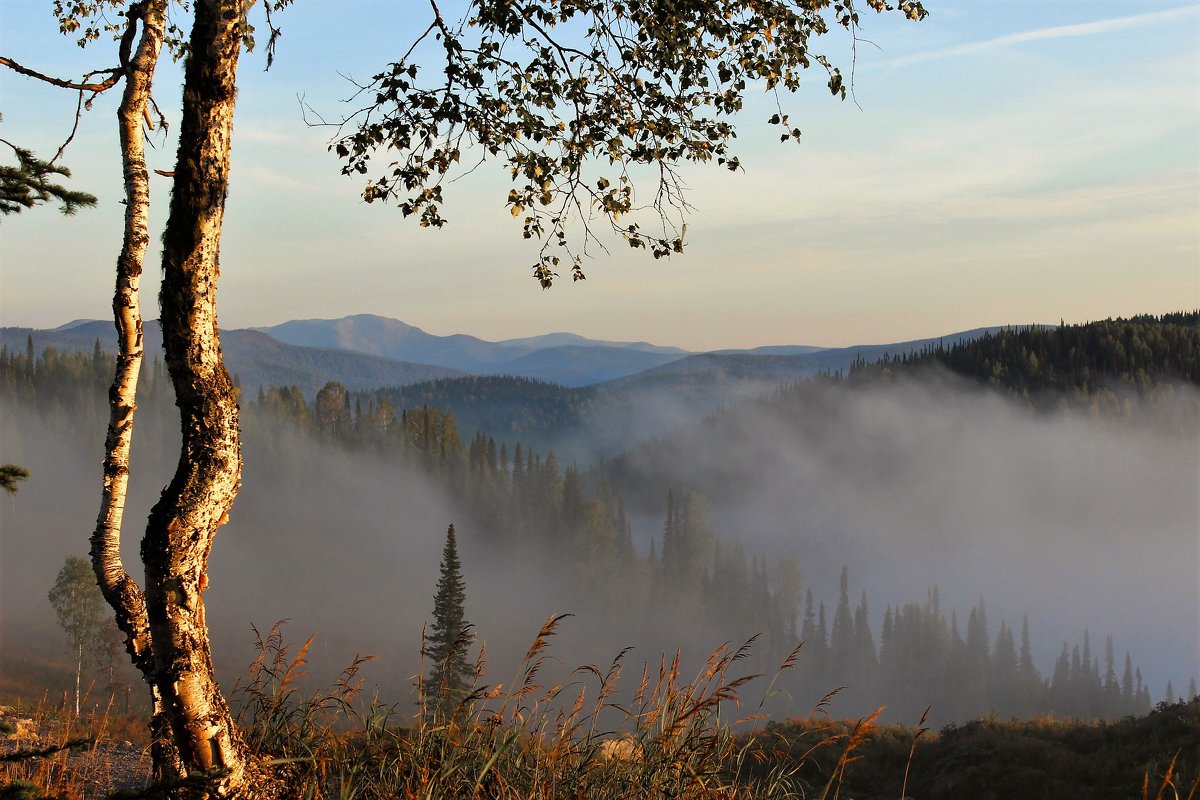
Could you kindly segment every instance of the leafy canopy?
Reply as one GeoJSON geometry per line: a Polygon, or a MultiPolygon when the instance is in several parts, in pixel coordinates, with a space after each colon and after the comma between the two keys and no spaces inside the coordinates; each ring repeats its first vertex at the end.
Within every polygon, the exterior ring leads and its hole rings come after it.
{"type": "MultiPolygon", "coordinates": [[[[123,40],[122,67],[97,72],[121,72],[129,54],[127,49],[132,41],[132,25],[143,11],[144,0],[132,2],[128,0],[53,0],[53,13],[59,24],[60,33],[66,36],[75,36],[77,44],[81,49],[109,34],[116,40],[123,40]]],[[[169,0],[167,7],[167,19],[163,43],[174,61],[187,55],[189,34],[172,13],[175,7],[186,13],[189,9],[189,0],[169,0]]],[[[270,34],[266,50],[269,68],[273,60],[275,45],[282,31],[273,24],[272,13],[291,5],[294,0],[269,0],[262,4],[270,34]]],[[[254,3],[243,4],[242,11],[241,30],[243,45],[249,52],[255,48],[255,29],[245,14],[254,3]]]]}
{"type": "MultiPolygon", "coordinates": [[[[861,20],[853,0],[472,0],[463,19],[455,24],[430,0],[432,21],[406,54],[360,89],[370,103],[341,123],[356,127],[330,146],[344,162],[343,174],[370,176],[362,195],[366,201],[395,201],[405,216],[415,215],[423,226],[442,226],[443,184],[452,173],[474,169],[461,160],[499,159],[506,167],[514,184],[506,204],[522,225],[524,236],[543,242],[534,276],[544,288],[550,286],[564,257],[577,281],[583,277],[580,258],[567,243],[567,224],[573,220],[583,222],[583,249],[598,242],[591,225],[603,219],[633,247],[649,249],[656,258],[683,250],[687,204],[676,163],[714,161],[734,171],[740,162],[729,146],[736,134],[733,119],[752,83],[774,94],[778,111],[766,121],[781,128],[781,142],[801,137],[780,104],[780,90],[797,91],[803,71],[815,65],[823,71],[831,94],[844,99],[848,86],[839,68],[812,48],[817,38],[840,26],[854,36],[861,20]],[[632,174],[640,164],[657,173],[657,185],[648,202],[638,199],[632,174]],[[415,62],[418,49],[430,36],[440,48],[438,68],[425,70],[415,62]],[[624,216],[649,208],[660,226],[652,233],[624,216]],[[380,169],[371,159],[386,153],[389,159],[380,169]]],[[[875,12],[897,11],[913,21],[927,15],[917,0],[868,0],[875,12]]]]}
{"type": "Polygon", "coordinates": [[[55,583],[48,593],[48,598],[56,613],[60,627],[68,634],[73,648],[78,648],[98,634],[107,607],[98,585],[90,563],[87,559],[77,556],[68,556],[58,574],[55,583]]]}

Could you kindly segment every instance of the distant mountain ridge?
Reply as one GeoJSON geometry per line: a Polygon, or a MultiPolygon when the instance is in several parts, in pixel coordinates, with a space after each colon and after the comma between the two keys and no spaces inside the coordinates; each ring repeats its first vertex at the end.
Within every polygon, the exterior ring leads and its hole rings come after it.
{"type": "MultiPolygon", "coordinates": [[[[378,390],[400,409],[427,405],[455,413],[468,432],[480,428],[543,447],[557,446],[561,454],[585,462],[612,455],[687,420],[696,420],[725,405],[776,391],[779,386],[819,372],[847,371],[856,360],[871,362],[887,354],[895,358],[915,354],[927,345],[965,341],[1000,328],[987,328],[901,343],[837,348],[774,346],[744,351],[695,353],[638,342],[601,342],[565,332],[492,343],[469,335],[434,336],[397,320],[363,315],[335,320],[298,320],[274,327],[223,330],[222,344],[227,366],[250,396],[261,387],[296,385],[310,401],[328,381],[336,381],[352,391],[378,390]],[[605,431],[600,437],[576,435],[587,428],[605,431]]],[[[115,331],[111,321],[76,320],[54,329],[0,328],[0,343],[12,351],[23,351],[31,335],[38,355],[45,348],[90,352],[98,340],[107,352],[115,350],[115,331]]],[[[161,334],[156,321],[146,322],[146,354],[161,358],[161,334]]]]}
{"type": "MultiPolygon", "coordinates": [[[[296,385],[310,399],[329,381],[338,381],[348,388],[359,390],[391,385],[401,385],[464,375],[461,371],[434,365],[418,364],[330,348],[300,347],[280,342],[263,333],[248,328],[222,331],[222,349],[227,368],[241,383],[244,390],[253,391],[259,386],[296,385]]],[[[105,352],[114,352],[116,347],[115,327],[110,321],[77,320],[54,329],[0,328],[0,343],[11,351],[24,349],[32,336],[35,352],[40,353],[48,346],[62,351],[91,351],[98,341],[105,352]]],[[[156,319],[144,324],[144,350],[150,358],[162,358],[162,332],[156,319]]]]}
{"type": "MultiPolygon", "coordinates": [[[[948,345],[1002,329],[984,328],[902,343],[834,348],[788,345],[699,353],[643,342],[602,341],[564,332],[492,342],[465,334],[437,336],[398,320],[372,315],[356,315],[332,320],[294,320],[274,326],[225,330],[222,339],[227,365],[246,389],[275,385],[297,385],[310,398],[328,381],[337,381],[352,390],[403,386],[470,375],[530,379],[572,388],[594,387],[609,394],[675,391],[703,407],[770,390],[774,385],[817,373],[846,370],[857,358],[869,362],[885,356],[901,357],[938,342],[948,345]]],[[[90,351],[97,340],[110,353],[115,347],[114,327],[109,321],[75,320],[53,329],[0,328],[0,342],[12,349],[24,348],[27,336],[33,335],[37,352],[49,345],[65,351],[90,351]]],[[[146,323],[146,348],[151,358],[161,354],[161,335],[156,321],[146,323]]]]}
{"type": "Polygon", "coordinates": [[[857,360],[873,362],[888,356],[894,358],[914,354],[925,348],[939,345],[950,346],[1004,330],[1021,329],[1031,326],[995,326],[954,333],[943,336],[886,344],[860,345],[837,348],[821,348],[802,346],[770,346],[747,350],[725,350],[690,355],[634,375],[625,380],[636,382],[672,375],[709,376],[710,380],[743,380],[781,382],[825,372],[845,372],[857,360]]]}
{"type": "Polygon", "coordinates": [[[464,334],[437,336],[395,319],[365,314],[330,320],[315,319],[290,321],[275,326],[254,328],[282,342],[300,346],[332,348],[411,362],[436,365],[475,374],[499,374],[539,379],[571,386],[583,386],[640,372],[691,354],[679,348],[655,346],[646,342],[614,342],[590,339],[576,334],[563,332],[492,342],[464,334]]]}

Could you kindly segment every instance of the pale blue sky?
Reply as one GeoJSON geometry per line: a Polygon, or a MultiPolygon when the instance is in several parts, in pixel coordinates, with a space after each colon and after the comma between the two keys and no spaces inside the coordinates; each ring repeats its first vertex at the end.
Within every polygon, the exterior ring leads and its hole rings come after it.
{"type": "MultiPolygon", "coordinates": [[[[688,222],[689,251],[667,262],[615,245],[586,264],[588,281],[541,292],[529,276],[535,253],[503,206],[507,188],[499,170],[486,168],[454,186],[445,230],[422,230],[392,208],[365,205],[325,148],[329,132],[304,127],[296,95],[333,118],[351,87],[338,72],[364,79],[398,55],[427,6],[414,0],[340,3],[302,0],[277,18],[284,30],[275,67],[264,74],[262,53],[243,56],[232,178],[222,259],[221,323],[226,327],[273,324],[289,319],[372,313],[395,317],[438,334],[462,332],[493,339],[567,330],[598,338],[649,341],[694,349],[791,343],[835,345],[903,340],[991,324],[1071,321],[1200,307],[1200,3],[1091,0],[929,0],[930,17],[919,25],[866,14],[864,35],[880,47],[859,44],[856,80],[858,105],[831,101],[817,74],[788,109],[805,133],[802,145],[782,145],[761,122],[771,111],[756,90],[740,123],[741,174],[709,167],[684,170],[697,211],[688,222]]],[[[0,222],[0,324],[47,327],[79,317],[107,317],[122,212],[113,97],[98,100],[64,160],[75,171],[74,186],[98,194],[101,206],[70,219],[42,208],[0,222]]],[[[65,78],[114,61],[103,44],[82,52],[59,33],[45,1],[0,0],[0,54],[65,78]]],[[[74,96],[0,70],[0,136],[50,155],[70,129],[74,96]]],[[[177,120],[178,66],[160,67],[158,99],[170,120],[177,120]]],[[[168,182],[156,181],[155,225],[161,228],[168,182]]],[[[150,155],[153,168],[172,168],[172,143],[150,155]]],[[[828,49],[847,63],[846,37],[830,37],[828,49]]]]}

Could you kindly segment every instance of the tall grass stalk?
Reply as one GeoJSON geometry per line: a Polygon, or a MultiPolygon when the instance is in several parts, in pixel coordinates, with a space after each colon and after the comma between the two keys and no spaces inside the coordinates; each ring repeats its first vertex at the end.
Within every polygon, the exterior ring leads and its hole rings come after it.
{"type": "MultiPolygon", "coordinates": [[[[618,687],[630,651],[622,650],[607,666],[580,666],[561,682],[544,682],[551,641],[564,617],[552,615],[538,632],[510,684],[483,685],[483,656],[475,666],[475,684],[457,702],[447,704],[441,691],[418,678],[418,709],[409,716],[375,698],[355,703],[362,685],[359,658],[346,670],[332,691],[302,696],[296,686],[311,639],[292,654],[279,624],[258,641],[258,655],[245,684],[236,691],[249,743],[287,772],[293,796],[313,800],[365,798],[472,798],[537,800],[555,798],[678,798],[682,800],[782,799],[805,797],[795,759],[766,758],[767,750],[751,736],[735,738],[734,728],[757,720],[762,715],[736,716],[743,704],[738,695],[756,675],[732,675],[735,666],[746,659],[751,644],[718,647],[690,680],[682,676],[679,656],[642,666],[637,684],[621,703],[618,687]],[[771,765],[751,776],[751,758],[771,765]]],[[[787,669],[796,660],[794,651],[781,668],[787,669]]]]}
{"type": "MultiPolygon", "coordinates": [[[[116,715],[112,698],[104,707],[96,706],[82,714],[75,714],[73,699],[53,704],[45,697],[31,708],[15,707],[12,718],[20,720],[28,735],[11,743],[0,754],[0,793],[11,792],[15,796],[74,798],[97,796],[111,786],[112,765],[111,761],[113,740],[128,729],[131,722],[116,715]]],[[[83,705],[88,705],[85,695],[83,705]]]]}

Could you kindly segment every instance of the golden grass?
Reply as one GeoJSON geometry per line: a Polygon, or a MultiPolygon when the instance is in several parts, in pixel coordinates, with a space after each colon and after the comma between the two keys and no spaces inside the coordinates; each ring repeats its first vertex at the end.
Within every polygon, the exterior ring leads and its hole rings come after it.
{"type": "MultiPolygon", "coordinates": [[[[1017,795],[1030,779],[1008,769],[1009,753],[1022,753],[1021,768],[1040,762],[1032,752],[1066,760],[1070,743],[1123,737],[1142,746],[1136,777],[1142,800],[1200,800],[1195,745],[1146,748],[1148,735],[1169,743],[1180,725],[1194,725],[1195,704],[1106,726],[1073,724],[1059,720],[981,720],[934,733],[925,728],[928,708],[915,728],[878,725],[878,711],[854,722],[835,721],[826,714],[831,691],[808,719],[750,729],[764,718],[742,698],[755,676],[738,673],[751,645],[718,647],[689,679],[678,655],[630,670],[626,649],[605,666],[583,665],[558,681],[550,679],[550,644],[564,618],[553,616],[540,628],[510,684],[485,685],[483,655],[476,664],[475,685],[446,704],[439,688],[419,684],[417,708],[405,710],[362,695],[361,659],[356,659],[329,690],[305,695],[299,687],[312,639],[295,647],[285,642],[281,624],[259,638],[257,658],[234,695],[243,729],[258,761],[268,764],[286,788],[281,797],[315,800],[389,798],[520,800],[671,798],[682,800],[782,800],[786,798],[904,797],[912,785],[920,796],[942,797],[929,789],[952,763],[956,783],[967,778],[991,786],[1009,779],[1017,795]],[[985,755],[978,764],[967,756],[975,751],[985,755]],[[636,678],[621,686],[627,670],[636,678]]],[[[16,714],[33,720],[41,739],[16,744],[22,750],[54,750],[35,760],[0,761],[0,792],[23,781],[29,796],[76,799],[104,797],[115,778],[111,756],[121,739],[145,739],[144,720],[113,714],[113,703],[78,717],[45,696],[37,704],[20,706],[16,714]]],[[[1109,781],[1121,797],[1138,796],[1137,785],[1109,781]]],[[[780,667],[785,671],[796,661],[797,648],[780,667]]],[[[1092,773],[1112,764],[1089,762],[1092,773]]]]}
{"type": "Polygon", "coordinates": [[[554,798],[677,798],[683,800],[805,797],[796,760],[781,760],[751,776],[746,767],[751,756],[762,764],[766,750],[751,736],[735,738],[734,729],[761,719],[759,714],[742,715],[739,694],[755,676],[733,674],[734,667],[747,658],[750,642],[736,649],[726,644],[714,651],[691,679],[684,679],[679,656],[642,666],[636,686],[623,695],[618,688],[629,650],[620,652],[604,669],[589,664],[575,669],[565,682],[543,682],[550,643],[564,617],[552,616],[539,630],[511,684],[483,685],[481,659],[476,668],[476,685],[455,703],[445,704],[437,688],[419,684],[418,711],[410,718],[376,699],[357,705],[359,660],[346,671],[331,692],[300,698],[294,679],[302,670],[306,645],[290,656],[277,625],[259,644],[259,655],[246,686],[239,691],[247,737],[260,754],[274,757],[298,796],[309,798],[473,798],[538,800],[554,798]]]}
{"type": "Polygon", "coordinates": [[[34,706],[26,706],[19,703],[7,709],[4,719],[10,722],[19,720],[21,729],[30,731],[29,735],[0,741],[0,788],[18,786],[32,792],[35,797],[49,796],[69,800],[101,796],[114,789],[114,777],[125,775],[132,764],[134,776],[149,769],[149,761],[142,754],[142,747],[127,740],[124,734],[138,731],[139,740],[145,741],[145,722],[115,714],[113,701],[77,716],[68,702],[52,703],[45,697],[34,706]],[[119,769],[112,763],[118,753],[127,762],[119,769]]]}

